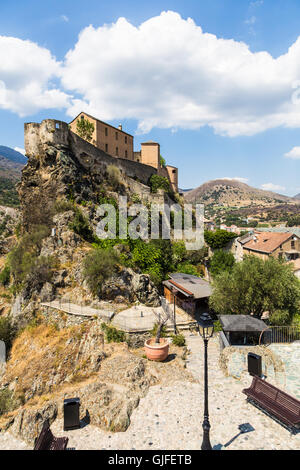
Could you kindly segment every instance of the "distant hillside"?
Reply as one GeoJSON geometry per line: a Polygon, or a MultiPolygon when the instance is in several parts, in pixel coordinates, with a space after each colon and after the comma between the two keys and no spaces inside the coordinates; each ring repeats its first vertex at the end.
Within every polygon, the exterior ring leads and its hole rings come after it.
{"type": "Polygon", "coordinates": [[[27,158],[21,153],[9,147],[0,145],[0,157],[3,157],[13,162],[18,163],[24,165],[27,163],[27,158]]]}
{"type": "Polygon", "coordinates": [[[185,200],[188,202],[196,202],[200,203],[221,205],[231,207],[243,207],[256,205],[263,206],[269,206],[280,203],[295,203],[295,199],[269,191],[254,188],[246,184],[235,180],[219,179],[206,182],[197,188],[184,194],[185,200]]]}
{"type": "Polygon", "coordinates": [[[19,201],[18,194],[16,188],[16,184],[20,181],[21,177],[21,173],[22,169],[27,162],[27,158],[19,152],[18,152],[11,148],[4,146],[0,146],[0,205],[12,207],[16,207],[19,205],[19,201]]]}
{"type": "Polygon", "coordinates": [[[295,196],[294,195],[294,199],[300,200],[300,193],[295,196]]]}

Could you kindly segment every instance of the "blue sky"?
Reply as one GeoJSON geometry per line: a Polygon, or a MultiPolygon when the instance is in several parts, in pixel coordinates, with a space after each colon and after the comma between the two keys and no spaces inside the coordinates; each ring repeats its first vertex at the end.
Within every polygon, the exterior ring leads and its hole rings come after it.
{"type": "Polygon", "coordinates": [[[0,0],[0,144],[23,148],[23,122],[38,121],[50,117],[69,121],[82,109],[116,125],[122,122],[124,129],[135,135],[135,146],[138,150],[140,142],[151,139],[161,143],[161,153],[170,164],[179,167],[179,187],[192,188],[217,177],[240,178],[250,185],[292,195],[300,192],[300,95],[292,95],[300,89],[300,28],[300,2],[296,0],[266,0],[154,1],[150,2],[134,1],[73,1],[0,0]]]}

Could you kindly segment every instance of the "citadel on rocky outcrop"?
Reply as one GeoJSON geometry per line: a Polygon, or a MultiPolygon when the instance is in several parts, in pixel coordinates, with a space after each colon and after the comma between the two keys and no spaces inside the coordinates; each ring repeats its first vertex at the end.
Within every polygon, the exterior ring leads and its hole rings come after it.
{"type": "Polygon", "coordinates": [[[178,192],[178,168],[169,165],[163,166],[160,160],[160,145],[155,142],[146,142],[141,144],[141,151],[134,153],[133,146],[134,138],[129,134],[125,133],[119,125],[118,129],[97,119],[92,117],[85,113],[81,113],[68,125],[66,122],[49,119],[43,120],[42,123],[25,123],[25,151],[27,156],[39,155],[42,146],[46,144],[61,145],[64,147],[71,145],[72,149],[82,156],[86,163],[86,153],[95,157],[98,163],[110,163],[118,166],[131,178],[136,177],[146,185],[152,173],[165,177],[169,180],[171,187],[174,192],[178,192]],[[90,144],[79,137],[76,133],[76,124],[80,118],[86,119],[93,123],[94,127],[94,132],[90,144]],[[88,148],[84,146],[84,142],[88,144],[88,148]]]}

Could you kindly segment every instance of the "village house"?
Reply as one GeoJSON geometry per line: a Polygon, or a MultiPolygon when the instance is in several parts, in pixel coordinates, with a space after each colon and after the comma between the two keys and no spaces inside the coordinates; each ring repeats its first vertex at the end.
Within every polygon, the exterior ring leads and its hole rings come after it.
{"type": "Polygon", "coordinates": [[[117,128],[98,119],[82,111],[69,125],[72,132],[77,133],[77,122],[84,119],[89,121],[94,125],[94,129],[90,143],[111,156],[138,162],[153,167],[157,170],[157,174],[167,178],[169,180],[171,187],[174,192],[178,192],[178,169],[170,165],[162,165],[161,161],[160,148],[160,144],[152,141],[145,142],[141,144],[141,150],[137,152],[134,151],[134,137],[128,133],[124,132],[121,123],[117,128]]]}
{"type": "Polygon", "coordinates": [[[300,238],[296,235],[289,232],[285,233],[261,232],[255,230],[250,240],[243,244],[243,248],[244,254],[253,254],[263,259],[267,259],[270,255],[277,258],[282,258],[289,262],[300,257],[300,238]]]}
{"type": "Polygon", "coordinates": [[[268,259],[271,256],[280,259],[282,259],[293,264],[295,275],[300,278],[300,237],[294,233],[288,232],[265,232],[254,230],[239,238],[235,242],[234,250],[235,252],[235,257],[237,261],[241,261],[245,255],[254,255],[259,257],[264,260],[268,259]]]}
{"type": "Polygon", "coordinates": [[[182,273],[174,273],[170,275],[170,279],[163,282],[164,290],[164,296],[170,305],[174,305],[190,315],[194,318],[196,314],[207,311],[208,307],[208,300],[212,293],[212,289],[209,282],[196,276],[182,273]]]}

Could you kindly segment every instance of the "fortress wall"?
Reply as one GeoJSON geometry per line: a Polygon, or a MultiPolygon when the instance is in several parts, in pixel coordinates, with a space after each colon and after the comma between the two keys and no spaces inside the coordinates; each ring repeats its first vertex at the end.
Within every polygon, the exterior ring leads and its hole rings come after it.
{"type": "Polygon", "coordinates": [[[78,135],[70,131],[69,139],[71,150],[79,160],[84,156],[90,156],[95,163],[102,163],[106,165],[115,165],[129,177],[134,179],[135,177],[144,184],[147,184],[149,179],[153,174],[157,174],[157,170],[153,167],[129,160],[126,160],[122,158],[116,158],[109,155],[78,136],[78,135]]]}

